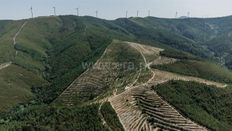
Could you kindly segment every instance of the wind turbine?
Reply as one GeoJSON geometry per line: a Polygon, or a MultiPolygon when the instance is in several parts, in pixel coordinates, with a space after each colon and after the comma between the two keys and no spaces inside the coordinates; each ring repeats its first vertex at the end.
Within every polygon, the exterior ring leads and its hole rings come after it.
{"type": "Polygon", "coordinates": [[[78,17],[79,15],[79,8],[76,8],[77,13],[76,11],[78,17]]]}
{"type": "Polygon", "coordinates": [[[190,16],[190,12],[187,13],[188,19],[190,16]]]}
{"type": "Polygon", "coordinates": [[[95,11],[96,14],[96,17],[98,17],[98,11],[96,9],[96,13],[95,11]]]}
{"type": "Polygon", "coordinates": [[[139,10],[137,10],[137,18],[139,15],[139,10]]]}
{"type": "Polygon", "coordinates": [[[149,9],[148,11],[148,17],[150,17],[150,13],[151,13],[149,9]]]}
{"type": "Polygon", "coordinates": [[[126,18],[128,18],[128,11],[126,11],[126,18]]]}
{"type": "Polygon", "coordinates": [[[178,12],[176,12],[175,17],[176,19],[178,16],[178,12]]]}
{"type": "Polygon", "coordinates": [[[35,17],[33,15],[33,10],[32,5],[30,9],[31,13],[31,18],[35,17]]]}
{"type": "Polygon", "coordinates": [[[55,17],[56,15],[56,7],[53,7],[54,15],[55,17]]]}

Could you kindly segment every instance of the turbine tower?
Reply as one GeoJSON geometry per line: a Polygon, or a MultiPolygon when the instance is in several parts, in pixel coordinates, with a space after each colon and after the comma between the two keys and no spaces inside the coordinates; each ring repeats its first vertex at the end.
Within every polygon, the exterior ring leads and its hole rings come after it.
{"type": "Polygon", "coordinates": [[[150,13],[151,13],[149,9],[148,11],[148,17],[150,17],[150,13]]]}
{"type": "Polygon", "coordinates": [[[128,18],[128,11],[126,11],[126,18],[128,18]]]}
{"type": "Polygon", "coordinates": [[[178,12],[176,12],[175,17],[176,19],[178,16],[178,12]]]}
{"type": "Polygon", "coordinates": [[[96,13],[95,11],[96,14],[96,17],[98,17],[98,11],[96,9],[96,13]]]}
{"type": "Polygon", "coordinates": [[[137,10],[137,17],[139,17],[139,10],[137,10]]]}
{"type": "Polygon", "coordinates": [[[32,5],[30,9],[31,13],[31,18],[35,17],[33,15],[33,10],[32,5]]]}
{"type": "Polygon", "coordinates": [[[55,17],[56,15],[56,7],[53,7],[54,15],[55,17]]]}
{"type": "Polygon", "coordinates": [[[187,15],[188,19],[190,16],[190,12],[188,12],[187,15]]]}
{"type": "Polygon", "coordinates": [[[76,11],[78,17],[79,15],[79,8],[76,8],[77,13],[76,11]]]}

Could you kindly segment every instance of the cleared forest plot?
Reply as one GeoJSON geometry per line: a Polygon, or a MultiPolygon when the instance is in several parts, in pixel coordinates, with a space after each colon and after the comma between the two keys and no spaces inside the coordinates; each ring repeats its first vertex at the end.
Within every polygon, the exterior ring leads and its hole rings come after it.
{"type": "MultiPolygon", "coordinates": [[[[196,123],[182,115],[172,106],[167,102],[160,97],[157,93],[152,90],[152,86],[153,87],[159,84],[167,82],[173,80],[194,81],[200,83],[208,85],[212,85],[219,88],[224,88],[228,85],[225,84],[211,81],[196,77],[182,75],[156,69],[152,69],[150,66],[153,64],[158,64],[156,65],[175,63],[177,59],[165,57],[161,57],[160,53],[163,49],[147,46],[135,43],[127,42],[121,42],[127,44],[132,49],[138,53],[142,59],[142,67],[140,64],[140,68],[146,68],[153,74],[148,80],[142,83],[137,83],[138,79],[141,77],[139,72],[135,79],[125,87],[125,91],[121,93],[117,94],[117,89],[114,91],[112,96],[106,97],[101,100],[96,101],[96,103],[100,102],[101,103],[109,100],[112,106],[116,112],[122,125],[125,130],[144,130],[146,131],[162,129],[167,130],[206,130],[208,129],[196,123]]],[[[77,104],[79,101],[77,100],[91,100],[102,94],[100,93],[104,94],[104,90],[111,88],[113,82],[118,76],[122,70],[114,70],[109,66],[103,66],[106,68],[98,68],[101,63],[105,61],[114,60],[122,60],[120,59],[112,59],[112,50],[115,45],[110,45],[105,51],[100,59],[96,63],[73,82],[60,96],[56,101],[61,102],[69,106],[77,104]]],[[[109,127],[105,120],[102,117],[102,122],[109,127]]]]}
{"type": "MultiPolygon", "coordinates": [[[[151,62],[146,59],[146,55],[150,55],[154,54],[159,55],[159,51],[151,53],[152,47],[151,48],[133,43],[129,43],[132,47],[139,51],[143,58],[147,68],[154,74],[147,82],[140,85],[130,87],[124,92],[116,96],[111,97],[109,101],[110,101],[125,129],[126,130],[144,130],[146,131],[162,129],[167,130],[209,130],[202,126],[183,116],[172,106],[164,100],[155,92],[150,88],[156,86],[157,84],[164,83],[168,81],[173,80],[193,81],[209,85],[213,85],[216,87],[223,88],[227,86],[226,84],[219,83],[195,77],[185,76],[155,69],[150,69],[151,62]]],[[[155,57],[154,64],[167,64],[175,62],[176,60],[171,58],[161,57],[155,57]]]]}
{"type": "Polygon", "coordinates": [[[67,105],[73,105],[77,103],[82,101],[91,100],[99,95],[104,93],[104,90],[109,87],[112,81],[116,78],[117,74],[108,66],[101,67],[100,64],[104,61],[103,58],[107,51],[107,49],[104,54],[102,56],[93,66],[88,69],[82,74],[66,89],[65,90],[56,100],[56,102],[61,103],[67,105]]]}
{"type": "Polygon", "coordinates": [[[182,116],[178,111],[165,101],[158,96],[155,92],[145,87],[137,87],[127,91],[115,97],[110,99],[110,101],[112,105],[119,117],[126,131],[127,130],[143,130],[148,131],[157,129],[174,130],[207,130],[207,129],[182,116]]]}
{"type": "Polygon", "coordinates": [[[60,103],[66,105],[73,105],[81,102],[85,102],[90,100],[94,100],[103,95],[107,93],[111,90],[111,94],[112,93],[115,87],[113,87],[119,83],[123,88],[123,85],[126,85],[130,83],[135,79],[137,78],[133,76],[136,76],[140,69],[139,68],[140,61],[142,61],[142,58],[138,52],[132,48],[133,49],[128,49],[124,42],[118,41],[116,41],[111,44],[105,51],[98,61],[94,64],[89,66],[86,71],[73,81],[71,85],[65,89],[62,93],[55,101],[55,103],[60,103]],[[132,68],[130,68],[130,63],[133,63],[132,68]],[[119,54],[123,55],[122,56],[118,57],[119,54]],[[130,56],[125,56],[128,54],[132,55],[130,56]]]}

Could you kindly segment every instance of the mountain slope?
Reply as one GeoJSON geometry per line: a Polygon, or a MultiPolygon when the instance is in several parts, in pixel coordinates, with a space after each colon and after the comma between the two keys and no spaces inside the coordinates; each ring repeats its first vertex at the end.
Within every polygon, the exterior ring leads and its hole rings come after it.
{"type": "MultiPolygon", "coordinates": [[[[164,104],[165,100],[159,99],[159,103],[155,103],[149,107],[141,105],[138,108],[139,101],[132,99],[137,96],[142,99],[142,97],[146,91],[150,92],[149,88],[158,84],[174,79],[181,79],[187,81],[194,81],[224,88],[224,84],[212,82],[206,80],[184,76],[179,76],[175,74],[170,75],[162,71],[160,76],[159,71],[151,69],[150,65],[158,59],[160,61],[160,56],[161,49],[129,42],[115,41],[111,44],[110,44],[103,54],[101,58],[97,61],[95,65],[80,76],[76,80],[79,84],[73,84],[63,92],[57,100],[55,104],[61,105],[59,104],[65,105],[64,110],[68,109],[72,106],[80,105],[80,101],[83,106],[78,108],[83,108],[94,103],[103,103],[108,100],[110,101],[125,129],[148,129],[152,128],[159,129],[198,129],[205,130],[205,127],[198,125],[184,116],[181,116],[178,111],[168,104],[165,106],[158,109],[149,109],[154,106],[158,106],[160,102],[164,104]],[[95,66],[101,62],[105,62],[116,63],[125,63],[132,62],[133,66],[130,68],[121,68],[117,68],[111,72],[106,72],[107,66],[103,68],[97,73],[93,70],[99,69],[95,66]],[[151,110],[158,110],[164,108],[168,110],[164,114],[170,111],[174,116],[174,117],[167,115],[162,119],[158,116],[151,115],[151,110]],[[98,80],[92,78],[92,74],[98,74],[98,77],[93,77],[103,80],[99,82],[107,81],[112,84],[112,83],[115,78],[109,75],[113,74],[117,75],[117,81],[114,81],[113,85],[103,88],[104,86],[98,84],[98,80]],[[141,116],[141,119],[137,119],[137,126],[128,128],[126,123],[134,121],[123,121],[126,119],[137,117],[137,115],[141,116]],[[136,108],[134,110],[140,114],[128,116],[122,114],[121,110],[126,110],[130,112],[132,108],[136,108]],[[107,80],[100,77],[102,72],[105,72],[107,80]],[[144,75],[146,69],[154,75],[147,74],[149,76],[144,75]],[[118,104],[123,104],[123,100],[127,106],[119,105],[118,104]],[[154,121],[154,119],[161,119],[158,121],[154,121]],[[174,127],[175,122],[179,122],[174,127]],[[144,112],[144,107],[147,112],[144,112]],[[143,81],[140,81],[141,77],[143,81]],[[122,85],[115,86],[119,84],[122,85]],[[143,78],[146,76],[146,79],[143,78]]],[[[9,124],[16,121],[16,125],[12,127],[14,128],[18,126],[20,128],[24,126],[28,119],[23,119],[30,116],[36,120],[40,126],[39,128],[51,128],[51,123],[48,127],[43,124],[43,121],[47,121],[50,117],[41,118],[41,115],[47,113],[51,110],[50,106],[44,107],[42,113],[35,114],[32,112],[41,112],[40,107],[32,106],[25,108],[28,110],[22,110],[19,112],[12,112],[6,115],[7,120],[4,119],[3,123],[9,124]],[[22,119],[17,119],[17,116],[22,116],[23,113],[28,113],[23,117],[19,117],[22,119]],[[15,117],[9,119],[8,115],[15,117]],[[32,110],[29,112],[25,111],[32,110]]],[[[163,58],[161,56],[161,60],[167,61],[167,59],[170,59],[170,62],[174,62],[170,58],[163,58]]],[[[151,98],[157,99],[159,96],[151,94],[151,98]]],[[[28,128],[34,128],[33,121],[28,128]]],[[[146,99],[150,99],[149,95],[145,95],[146,99]]],[[[56,117],[56,113],[50,116],[52,117],[56,117]]],[[[76,121],[67,120],[71,123],[76,121]]],[[[130,67],[130,65],[126,65],[126,67],[130,67]]],[[[163,63],[168,65],[168,62],[163,63]]],[[[95,116],[100,118],[100,115],[95,116]]],[[[107,68],[112,70],[113,68],[107,68]]],[[[63,119],[59,120],[63,122],[63,119]]],[[[58,128],[64,128],[63,126],[58,128]]],[[[57,108],[60,107],[56,105],[57,108]]]]}
{"type": "MultiPolygon", "coordinates": [[[[4,123],[4,125],[15,123],[20,127],[28,124],[26,118],[32,115],[32,119],[35,118],[29,125],[33,126],[37,124],[44,128],[54,129],[52,125],[57,125],[57,123],[50,123],[48,128],[43,122],[49,120],[59,119],[59,107],[69,110],[73,110],[72,106],[84,106],[77,109],[83,108],[103,112],[98,108],[107,101],[129,92],[129,98],[134,98],[130,91],[123,92],[128,89],[140,88],[145,91],[158,84],[173,80],[193,81],[222,88],[231,85],[231,71],[220,66],[219,64],[230,68],[230,54],[231,46],[230,33],[231,17],[218,18],[212,19],[163,19],[150,17],[144,18],[133,18],[125,19],[123,18],[111,21],[85,16],[86,17],[66,16],[52,16],[16,21],[0,21],[0,88],[2,92],[0,95],[0,101],[4,102],[9,98],[8,104],[1,104],[0,110],[5,111],[9,111],[0,122],[4,123]],[[53,106],[58,113],[52,115],[47,119],[41,117],[53,110],[53,106]],[[24,116],[25,119],[18,119],[17,115],[24,116]],[[95,106],[88,106],[94,103],[99,103],[95,106]],[[16,116],[12,120],[10,116],[16,116]],[[158,70],[157,68],[162,69],[167,71],[158,70]],[[45,112],[41,111],[45,108],[45,112]],[[23,114],[28,111],[25,116],[23,114]]],[[[166,123],[154,122],[157,116],[152,116],[152,120],[144,117],[137,121],[141,128],[147,129],[160,124],[157,128],[171,129],[174,121],[169,122],[167,127],[163,127],[166,123]],[[142,128],[141,123],[145,125],[142,128]]],[[[98,122],[96,123],[99,129],[105,129],[101,123],[109,117],[116,118],[112,116],[105,116],[106,119],[102,118],[101,112],[97,115],[98,122]]],[[[188,121],[188,117],[182,116],[181,121],[188,121]]],[[[69,129],[63,125],[58,129],[69,129]]],[[[144,105],[135,109],[141,111],[144,105]]],[[[72,124],[76,120],[67,119],[72,124]]],[[[204,128],[201,124],[205,125],[205,123],[195,125],[204,128]]],[[[150,110],[144,113],[149,116],[150,110]]],[[[175,108],[176,115],[180,112],[175,108]]],[[[82,126],[75,126],[71,129],[74,129],[82,126]]],[[[71,115],[79,112],[75,110],[71,115]]],[[[187,129],[192,127],[186,124],[187,129]]],[[[178,129],[183,127],[179,126],[174,128],[178,129]]],[[[137,95],[142,95],[139,90],[137,95]]],[[[173,118],[166,116],[168,120],[173,118]]],[[[125,123],[121,122],[125,129],[125,123]]],[[[135,106],[130,104],[129,108],[135,106]]],[[[161,103],[166,100],[161,99],[161,103]]],[[[65,110],[63,115],[67,115],[65,110]]],[[[60,121],[65,121],[65,119],[60,119],[60,121]]],[[[92,127],[87,124],[86,127],[92,127]]],[[[128,104],[127,100],[124,104],[128,104]]],[[[113,127],[112,123],[108,123],[113,127]]]]}
{"type": "Polygon", "coordinates": [[[231,94],[231,90],[230,88],[224,89],[220,89],[209,86],[207,86],[192,82],[174,81],[170,81],[170,82],[163,84],[160,85],[156,88],[154,88],[164,99],[171,103],[177,108],[183,112],[186,116],[188,116],[197,121],[203,123],[212,129],[217,130],[230,130],[232,129],[231,124],[231,113],[230,109],[232,104],[230,100],[231,94]]]}
{"type": "Polygon", "coordinates": [[[140,63],[142,63],[142,59],[140,55],[135,51],[137,50],[132,49],[127,45],[123,42],[117,41],[116,40],[110,44],[101,57],[94,65],[89,65],[90,63],[84,63],[88,70],[75,80],[64,92],[59,96],[57,101],[60,103],[64,103],[70,105],[74,105],[78,103],[78,102],[92,100],[97,97],[103,95],[108,92],[109,93],[116,89],[115,85],[120,84],[120,87],[117,87],[118,90],[126,85],[131,82],[135,78],[133,78],[139,70],[140,63]]]}

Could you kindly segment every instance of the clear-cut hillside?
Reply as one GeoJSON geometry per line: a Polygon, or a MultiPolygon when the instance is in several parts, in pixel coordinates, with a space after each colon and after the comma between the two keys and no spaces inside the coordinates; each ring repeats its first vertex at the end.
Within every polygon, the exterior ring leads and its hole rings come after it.
{"type": "MultiPolygon", "coordinates": [[[[201,78],[185,76],[150,68],[153,63],[158,64],[169,64],[178,61],[172,58],[161,57],[159,53],[165,50],[153,47],[130,42],[114,41],[105,51],[102,56],[94,65],[75,80],[58,98],[55,102],[63,105],[72,106],[79,104],[80,100],[87,102],[87,100],[97,103],[102,103],[109,101],[116,112],[125,130],[155,130],[159,129],[170,130],[208,130],[207,128],[197,123],[183,115],[166,101],[159,96],[156,92],[152,91],[152,88],[159,84],[172,80],[194,81],[196,82],[216,86],[213,88],[224,88],[228,85],[221,83],[219,83],[207,80],[201,78]],[[147,68],[152,75],[149,75],[147,79],[140,82],[137,81],[144,77],[140,72],[132,75],[136,76],[134,80],[128,81],[128,74],[124,77],[120,77],[116,74],[126,73],[124,69],[115,70],[111,67],[107,65],[106,68],[98,68],[100,63],[109,62],[122,62],[122,59],[114,59],[122,49],[124,53],[130,56],[136,57],[140,59],[139,61],[133,61],[142,63],[137,70],[132,70],[135,72],[143,70],[147,68]],[[121,87],[116,88],[113,83],[120,81],[119,78],[129,82],[126,86],[122,84],[121,87]],[[104,92],[105,89],[111,92],[111,93],[104,92]]],[[[129,58],[125,57],[128,63],[129,58]]],[[[105,123],[104,118],[103,119],[103,123],[105,123]]]]}

